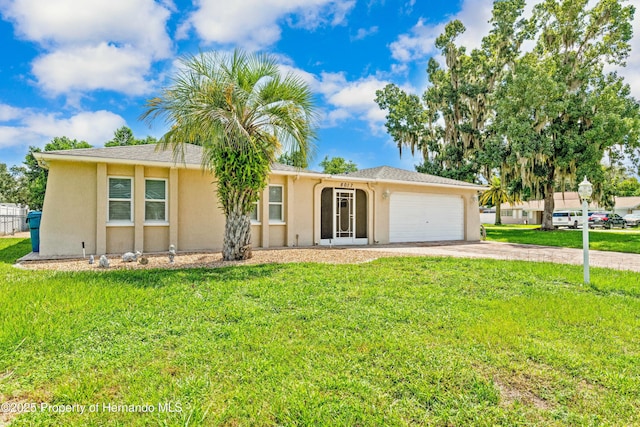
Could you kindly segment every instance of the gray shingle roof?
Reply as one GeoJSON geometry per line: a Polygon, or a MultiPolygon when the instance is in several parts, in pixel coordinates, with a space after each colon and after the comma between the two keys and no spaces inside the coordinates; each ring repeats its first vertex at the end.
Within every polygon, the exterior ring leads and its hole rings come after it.
{"type": "Polygon", "coordinates": [[[153,162],[170,163],[183,163],[191,165],[200,165],[202,157],[202,147],[190,144],[184,144],[184,163],[179,156],[178,162],[174,161],[174,156],[171,149],[163,150],[156,144],[144,144],[144,145],[91,148],[67,150],[47,151],[46,154],[70,156],[87,157],[124,160],[133,160],[153,162]]]}
{"type": "Polygon", "coordinates": [[[324,175],[326,175],[319,172],[311,171],[312,170],[302,169],[297,167],[279,163],[274,163],[271,165],[271,169],[274,170],[286,172],[301,172],[315,174],[324,175]]]}
{"type": "MultiPolygon", "coordinates": [[[[172,149],[162,150],[158,144],[148,144],[144,145],[108,147],[50,151],[39,153],[52,159],[58,156],[67,158],[71,157],[84,158],[88,161],[95,159],[109,159],[130,162],[151,163],[182,164],[190,166],[201,166],[203,151],[201,146],[190,144],[183,144],[183,154],[175,158],[172,149]]],[[[335,177],[356,178],[368,180],[396,181],[474,188],[481,190],[486,187],[465,182],[401,169],[387,166],[360,170],[349,174],[335,175],[335,177]]],[[[284,172],[314,174],[325,176],[328,174],[298,168],[278,163],[274,163],[271,170],[284,172]]]]}
{"type": "MultiPolygon", "coordinates": [[[[183,164],[201,166],[203,151],[201,146],[190,144],[183,144],[184,150],[175,157],[171,148],[164,150],[157,144],[145,144],[143,145],[107,147],[49,151],[42,153],[48,156],[65,156],[92,158],[99,158],[119,160],[147,162],[175,164],[183,164]]],[[[275,163],[271,165],[273,170],[288,172],[295,172],[318,173],[312,171],[306,170],[283,164],[275,163]]]]}
{"type": "Polygon", "coordinates": [[[426,174],[387,166],[386,166],[365,169],[343,175],[346,177],[353,177],[373,179],[422,183],[436,184],[452,186],[476,187],[480,190],[486,187],[462,181],[426,174]]]}

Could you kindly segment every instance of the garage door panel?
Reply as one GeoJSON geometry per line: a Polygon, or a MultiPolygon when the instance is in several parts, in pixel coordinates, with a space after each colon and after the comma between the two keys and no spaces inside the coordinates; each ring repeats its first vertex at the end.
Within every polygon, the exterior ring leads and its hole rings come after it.
{"type": "Polygon", "coordinates": [[[390,199],[390,230],[389,234],[390,242],[406,242],[452,240],[464,240],[464,208],[463,201],[460,196],[408,193],[393,193],[390,199]]]}

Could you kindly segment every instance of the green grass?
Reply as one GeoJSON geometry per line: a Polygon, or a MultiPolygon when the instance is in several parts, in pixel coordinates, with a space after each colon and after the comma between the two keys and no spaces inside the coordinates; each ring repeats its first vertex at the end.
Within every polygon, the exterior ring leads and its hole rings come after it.
{"type": "Polygon", "coordinates": [[[98,412],[58,414],[39,410],[13,418],[12,426],[283,425],[370,426],[439,425],[640,425],[640,274],[593,268],[591,287],[581,285],[582,267],[537,263],[439,258],[388,258],[360,265],[289,264],[216,269],[124,271],[69,273],[21,271],[10,266],[28,247],[22,240],[0,238],[0,402],[101,405],[98,412]],[[153,413],[104,412],[105,405],[155,405],[153,413]],[[172,403],[177,412],[158,412],[159,404],[172,403]]]}
{"type": "MultiPolygon", "coordinates": [[[[541,231],[538,225],[505,225],[501,226],[489,225],[484,225],[487,233],[487,240],[524,244],[528,244],[574,248],[582,248],[582,230],[560,229],[552,231],[541,231]]],[[[640,253],[640,230],[636,229],[616,230],[596,230],[589,230],[589,249],[632,253],[640,253]]]]}

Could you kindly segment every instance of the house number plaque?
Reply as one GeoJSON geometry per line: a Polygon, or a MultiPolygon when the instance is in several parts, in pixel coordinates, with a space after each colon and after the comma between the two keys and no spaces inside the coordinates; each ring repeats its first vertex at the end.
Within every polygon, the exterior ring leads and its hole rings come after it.
{"type": "Polygon", "coordinates": [[[340,187],[345,188],[352,188],[354,187],[353,183],[343,182],[341,182],[340,185],[340,187]]]}

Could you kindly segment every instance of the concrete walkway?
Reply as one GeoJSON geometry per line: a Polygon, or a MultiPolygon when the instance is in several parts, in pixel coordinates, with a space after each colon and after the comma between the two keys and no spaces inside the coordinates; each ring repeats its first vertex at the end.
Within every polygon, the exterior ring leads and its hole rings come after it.
{"type": "MultiPolygon", "coordinates": [[[[436,242],[430,243],[382,245],[373,247],[369,246],[356,247],[358,250],[392,252],[429,256],[444,256],[474,258],[482,258],[547,262],[582,265],[583,261],[583,249],[578,249],[485,241],[471,243],[465,242],[454,243],[448,242],[436,242]]],[[[640,272],[640,254],[632,254],[616,252],[589,250],[589,266],[594,267],[603,267],[640,272]]]]}

